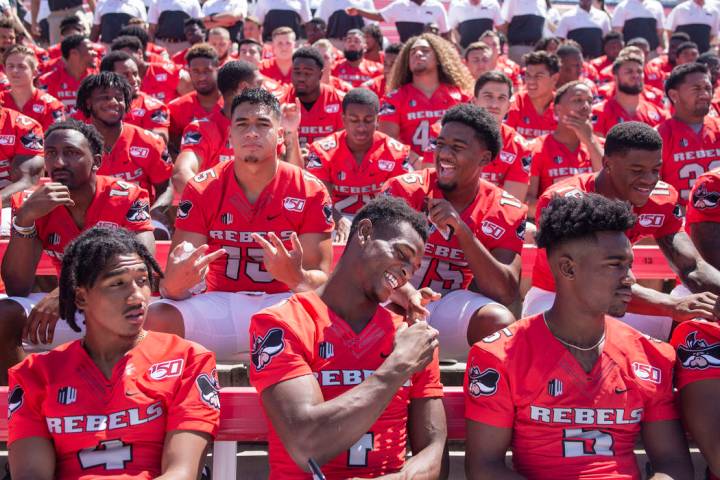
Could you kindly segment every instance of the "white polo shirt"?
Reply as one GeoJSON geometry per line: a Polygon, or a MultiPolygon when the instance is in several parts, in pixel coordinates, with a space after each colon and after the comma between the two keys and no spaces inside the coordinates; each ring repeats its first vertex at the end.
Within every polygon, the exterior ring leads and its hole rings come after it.
{"type": "Polygon", "coordinates": [[[603,35],[607,34],[610,30],[610,20],[606,13],[592,6],[589,12],[579,7],[576,7],[561,16],[558,26],[555,32],[556,37],[566,38],[569,32],[577,29],[586,28],[598,28],[602,31],[603,35]]]}
{"type": "Polygon", "coordinates": [[[502,15],[500,6],[497,0],[480,0],[477,5],[473,5],[467,0],[460,0],[457,2],[452,2],[448,14],[448,18],[449,28],[457,28],[460,23],[465,21],[477,19],[491,19],[496,27],[503,25],[505,21],[502,15]]]}
{"type": "Polygon", "coordinates": [[[204,17],[216,14],[229,13],[246,17],[248,13],[248,7],[247,0],[207,0],[202,6],[202,12],[204,17]]]}
{"type": "Polygon", "coordinates": [[[144,2],[141,0],[101,0],[95,4],[96,6],[93,19],[93,25],[100,25],[102,16],[111,13],[124,13],[136,18],[142,19],[143,21],[147,21],[147,14],[144,2]]]}
{"type": "Polygon", "coordinates": [[[654,18],[657,22],[657,29],[663,29],[665,24],[665,17],[663,7],[658,0],[622,0],[615,8],[612,14],[611,27],[622,28],[627,21],[638,18],[654,18]]]}
{"type": "Polygon", "coordinates": [[[546,16],[547,10],[547,5],[545,0],[505,0],[502,6],[501,12],[506,22],[510,22],[514,16],[529,15],[546,16]]]}
{"type": "Polygon", "coordinates": [[[375,11],[375,6],[373,0],[322,0],[319,8],[317,11],[315,16],[321,18],[327,23],[332,14],[340,10],[344,10],[347,8],[352,7],[370,11],[375,11]]]}
{"type": "Polygon", "coordinates": [[[266,14],[272,10],[281,10],[292,11],[298,14],[302,23],[308,22],[311,18],[311,14],[309,0],[258,0],[254,11],[254,15],[261,23],[264,22],[266,14]]]}
{"type": "Polygon", "coordinates": [[[161,13],[168,11],[182,11],[188,14],[192,18],[202,18],[202,11],[198,0],[154,0],[151,5],[147,15],[148,23],[153,24],[157,24],[161,13]]]}
{"type": "Polygon", "coordinates": [[[390,23],[403,22],[425,24],[433,23],[437,24],[440,32],[446,34],[449,30],[446,10],[442,3],[437,0],[425,0],[420,6],[409,0],[395,0],[384,8],[378,11],[386,22],[390,23]]]}
{"type": "Polygon", "coordinates": [[[704,24],[709,26],[711,35],[718,35],[718,26],[719,16],[717,7],[714,3],[706,2],[704,6],[700,6],[693,0],[687,0],[674,7],[666,19],[665,28],[671,31],[675,31],[679,26],[695,24],[704,24]]]}

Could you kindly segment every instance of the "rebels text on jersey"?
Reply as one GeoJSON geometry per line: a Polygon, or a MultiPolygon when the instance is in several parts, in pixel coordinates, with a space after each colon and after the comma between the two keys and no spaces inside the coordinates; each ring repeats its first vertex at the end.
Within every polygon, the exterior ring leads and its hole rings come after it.
{"type": "Polygon", "coordinates": [[[511,181],[527,184],[529,180],[529,174],[532,156],[529,143],[511,127],[501,123],[500,128],[502,139],[502,148],[497,157],[490,163],[483,168],[481,175],[482,178],[502,188],[506,182],[511,181]]]}
{"type": "Polygon", "coordinates": [[[229,141],[229,132],[230,120],[220,111],[211,114],[205,118],[191,122],[184,130],[181,141],[181,151],[193,151],[202,161],[200,171],[209,169],[222,162],[234,159],[234,151],[229,141]]]}
{"type": "MultiPolygon", "coordinates": [[[[489,251],[502,248],[521,254],[524,238],[527,207],[514,197],[496,186],[480,178],[477,197],[466,209],[459,213],[462,220],[489,251]]],[[[467,289],[473,279],[473,274],[465,258],[457,236],[451,232],[441,231],[431,224],[430,233],[426,245],[421,267],[414,275],[412,283],[416,288],[429,287],[436,291],[444,294],[454,290],[467,289]]],[[[383,188],[384,193],[405,199],[409,205],[418,211],[427,212],[428,199],[444,199],[442,191],[437,184],[437,174],[434,167],[390,179],[383,188]]]]}
{"type": "MultiPolygon", "coordinates": [[[[361,333],[355,333],[345,321],[333,313],[314,291],[293,295],[290,299],[253,315],[250,326],[251,354],[250,381],[259,393],[272,385],[305,375],[314,375],[318,382],[325,402],[338,397],[359,384],[376,371],[392,350],[395,330],[403,322],[402,318],[379,306],[374,316],[361,333]]],[[[433,361],[423,370],[415,374],[398,391],[372,427],[349,449],[323,465],[323,473],[330,480],[360,477],[375,477],[399,471],[404,464],[407,438],[408,405],[413,399],[442,397],[437,349],[433,361]]],[[[269,421],[269,435],[270,479],[305,479],[310,477],[298,468],[285,449],[269,421]]]]}
{"type": "MultiPolygon", "coordinates": [[[[665,182],[659,181],[650,195],[648,202],[641,208],[633,207],[633,213],[638,217],[634,226],[625,233],[633,244],[646,237],[660,238],[680,231],[683,223],[683,212],[679,203],[677,191],[665,182]]],[[[596,192],[596,172],[572,177],[552,186],[539,197],[536,209],[536,219],[541,218],[542,211],[550,202],[554,194],[564,197],[576,196],[596,192]]],[[[555,291],[555,283],[547,259],[545,249],[538,249],[532,273],[532,285],[548,291],[555,291]]]]}
{"type": "Polygon", "coordinates": [[[633,449],[643,423],[678,419],[673,399],[672,372],[675,355],[670,345],[645,336],[618,320],[606,317],[606,339],[600,356],[590,372],[585,372],[572,354],[552,334],[545,324],[542,314],[523,319],[476,343],[470,351],[464,385],[466,419],[500,428],[512,428],[513,465],[516,471],[528,479],[641,479],[633,449]]]}
{"type": "Polygon", "coordinates": [[[43,131],[41,125],[31,118],[11,109],[0,107],[0,189],[11,183],[11,167],[16,156],[43,156],[43,131]]]}
{"type": "Polygon", "coordinates": [[[65,344],[45,354],[33,354],[9,371],[9,445],[24,438],[39,437],[50,439],[54,446],[56,458],[55,478],[61,480],[77,479],[88,480],[100,478],[151,479],[160,475],[163,449],[167,432],[183,430],[215,435],[219,424],[219,387],[216,376],[214,354],[198,345],[173,335],[149,331],[146,337],[116,364],[111,379],[106,378],[84,349],[80,340],[65,344]]]}
{"type": "Polygon", "coordinates": [[[663,144],[661,178],[679,191],[683,204],[688,200],[690,191],[698,177],[708,171],[720,167],[720,119],[707,115],[704,119],[700,132],[696,133],[689,125],[674,118],[670,118],[659,125],[657,129],[661,136],[663,144]]]}
{"type": "MultiPolygon", "coordinates": [[[[149,209],[150,205],[147,191],[134,184],[108,176],[96,175],[95,195],[85,214],[83,228],[78,227],[68,210],[63,207],[56,208],[35,221],[38,236],[44,251],[52,260],[59,276],[65,247],[82,232],[96,225],[118,228],[122,227],[136,233],[153,230],[149,209]]],[[[32,193],[37,187],[15,193],[11,198],[11,206],[14,213],[32,193]]]]}
{"type": "Polygon", "coordinates": [[[408,83],[393,91],[387,93],[382,100],[378,118],[380,122],[388,122],[399,126],[399,140],[403,143],[409,145],[415,153],[422,156],[434,139],[431,129],[432,125],[442,118],[446,111],[457,104],[470,101],[470,98],[457,87],[441,83],[430,98],[410,83],[408,83]]]}
{"type": "Polygon", "coordinates": [[[553,102],[552,101],[542,114],[537,112],[527,92],[518,92],[512,101],[505,123],[513,128],[528,140],[552,133],[557,127],[557,121],[554,114],[553,102]]]}
{"type": "Polygon", "coordinates": [[[331,195],[335,210],[345,215],[353,215],[378,194],[386,180],[410,171],[408,155],[410,151],[409,147],[380,132],[375,132],[372,146],[359,165],[348,147],[346,130],[342,130],[315,142],[309,146],[306,168],[321,180],[332,185],[331,195]]]}
{"type": "Polygon", "coordinates": [[[287,285],[274,279],[266,270],[263,261],[263,249],[250,235],[255,232],[265,238],[269,232],[275,233],[283,242],[288,250],[292,249],[290,238],[293,231],[300,235],[307,233],[329,233],[333,231],[332,208],[329,195],[322,182],[311,174],[280,160],[275,175],[254,203],[250,203],[234,177],[234,162],[224,162],[200,173],[188,182],[178,207],[176,229],[206,235],[210,253],[222,248],[229,254],[210,264],[206,279],[207,291],[239,292],[243,291],[276,293],[289,291],[287,285]]]}
{"type": "MultiPolygon", "coordinates": [[[[298,135],[301,146],[309,145],[316,140],[329,135],[344,128],[342,121],[341,107],[344,94],[327,85],[320,85],[320,95],[309,111],[303,104],[301,107],[301,119],[298,131],[298,135]]],[[[281,104],[294,104],[297,98],[295,88],[290,86],[280,101],[281,104]]]]}

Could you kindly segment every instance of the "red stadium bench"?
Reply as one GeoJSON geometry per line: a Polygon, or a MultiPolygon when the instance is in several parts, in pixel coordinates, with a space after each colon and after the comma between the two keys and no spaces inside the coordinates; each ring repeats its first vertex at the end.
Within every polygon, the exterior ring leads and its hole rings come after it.
{"type": "MultiPolygon", "coordinates": [[[[221,411],[220,428],[213,448],[213,466],[214,478],[222,479],[229,478],[236,478],[237,460],[237,442],[262,442],[267,441],[267,426],[258,395],[253,387],[230,387],[221,389],[221,411]]],[[[461,440],[465,438],[464,403],[462,387],[444,387],[444,401],[447,418],[449,439],[456,440],[461,440]]],[[[8,426],[6,416],[0,415],[0,441],[8,441],[8,426]]],[[[0,387],[0,411],[5,412],[7,408],[8,387],[0,387]]]]}

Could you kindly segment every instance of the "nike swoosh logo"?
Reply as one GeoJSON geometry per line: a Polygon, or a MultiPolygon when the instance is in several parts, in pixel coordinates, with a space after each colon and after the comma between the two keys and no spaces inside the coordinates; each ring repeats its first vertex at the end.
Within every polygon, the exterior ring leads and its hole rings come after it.
{"type": "Polygon", "coordinates": [[[381,352],[380,353],[380,357],[384,359],[388,358],[389,356],[392,352],[393,351],[389,352],[390,353],[385,354],[381,352]]]}
{"type": "Polygon", "coordinates": [[[627,388],[623,389],[616,387],[615,389],[615,393],[617,394],[621,394],[627,392],[628,390],[627,388]]]}
{"type": "Polygon", "coordinates": [[[270,221],[274,220],[274,219],[279,217],[282,214],[277,214],[275,215],[269,215],[267,216],[267,220],[270,221]]]}

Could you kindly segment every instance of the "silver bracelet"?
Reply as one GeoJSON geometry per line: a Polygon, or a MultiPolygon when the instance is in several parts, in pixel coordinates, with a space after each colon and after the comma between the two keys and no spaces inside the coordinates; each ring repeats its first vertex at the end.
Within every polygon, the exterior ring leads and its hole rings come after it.
{"type": "Polygon", "coordinates": [[[29,235],[36,233],[36,226],[34,221],[30,227],[18,226],[15,221],[16,219],[17,218],[13,217],[12,222],[12,229],[15,231],[20,234],[29,235]]]}

